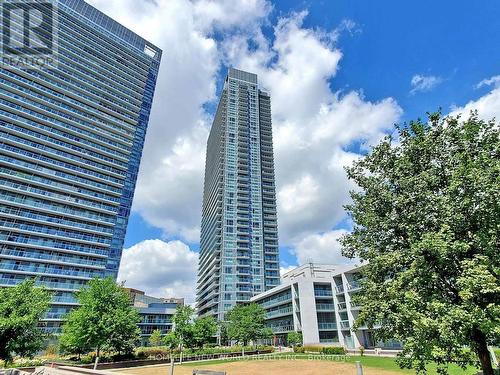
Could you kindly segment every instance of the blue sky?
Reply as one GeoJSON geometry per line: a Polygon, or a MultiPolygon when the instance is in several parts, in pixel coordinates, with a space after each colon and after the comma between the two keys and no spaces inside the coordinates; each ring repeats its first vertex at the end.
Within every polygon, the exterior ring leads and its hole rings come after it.
{"type": "Polygon", "coordinates": [[[342,170],[391,129],[391,124],[425,116],[426,112],[442,108],[444,113],[479,107],[487,118],[500,112],[499,66],[500,4],[496,1],[346,1],[281,1],[249,0],[245,2],[197,0],[90,0],[95,6],[160,46],[164,53],[136,195],[127,233],[121,277],[154,293],[192,293],[196,272],[205,146],[211,120],[227,67],[231,65],[256,72],[261,83],[271,92],[272,102],[282,267],[286,268],[308,260],[344,263],[337,240],[351,226],[341,208],[348,200],[348,190],[352,187],[342,170]],[[160,267],[160,272],[142,279],[133,272],[134,267],[160,267]],[[190,275],[182,280],[167,276],[174,269],[190,275]],[[492,77],[490,81],[477,88],[479,83],[492,77]]]}

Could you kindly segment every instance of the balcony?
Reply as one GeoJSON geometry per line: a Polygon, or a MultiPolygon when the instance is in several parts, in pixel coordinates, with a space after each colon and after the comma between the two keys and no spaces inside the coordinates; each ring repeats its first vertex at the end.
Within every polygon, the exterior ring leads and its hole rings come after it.
{"type": "Polygon", "coordinates": [[[352,292],[355,291],[359,290],[361,288],[360,284],[356,281],[350,281],[348,285],[347,286],[348,291],[352,292]]]}
{"type": "Polygon", "coordinates": [[[352,301],[351,300],[350,305],[352,310],[359,310],[360,308],[360,304],[359,306],[356,302],[352,301]]]}
{"type": "Polygon", "coordinates": [[[314,292],[315,297],[332,297],[333,295],[334,294],[330,291],[332,290],[322,290],[316,289],[314,292]]]}
{"type": "Polygon", "coordinates": [[[331,322],[329,323],[318,323],[318,329],[321,330],[336,330],[337,328],[337,324],[335,323],[331,323],[331,322]]]}
{"type": "Polygon", "coordinates": [[[341,329],[350,329],[350,326],[349,321],[341,321],[340,324],[341,329]]]}
{"type": "Polygon", "coordinates": [[[316,310],[319,311],[334,311],[334,304],[332,303],[317,303],[316,306],[316,310]]]}
{"type": "Polygon", "coordinates": [[[272,328],[273,333],[282,333],[294,331],[294,327],[290,325],[286,325],[288,326],[270,326],[271,330],[272,328]]]}
{"type": "Polygon", "coordinates": [[[346,310],[347,308],[347,306],[346,302],[342,302],[338,303],[338,309],[341,310],[346,310]]]}
{"type": "Polygon", "coordinates": [[[287,307],[289,308],[285,308],[267,312],[266,316],[268,317],[266,318],[270,318],[282,315],[291,315],[293,311],[292,307],[287,307]]]}

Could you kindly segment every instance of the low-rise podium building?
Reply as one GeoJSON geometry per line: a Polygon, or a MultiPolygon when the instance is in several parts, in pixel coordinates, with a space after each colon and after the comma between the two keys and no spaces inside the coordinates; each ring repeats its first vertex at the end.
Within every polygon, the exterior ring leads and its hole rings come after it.
{"type": "Polygon", "coordinates": [[[360,267],[356,266],[345,266],[306,264],[284,274],[280,285],[253,297],[251,301],[259,304],[265,308],[267,313],[267,325],[275,332],[274,345],[285,345],[287,333],[294,331],[302,333],[304,345],[332,345],[341,346],[351,349],[356,349],[362,346],[366,348],[380,347],[384,348],[399,349],[401,344],[395,342],[381,343],[374,340],[373,331],[365,327],[353,332],[352,328],[361,308],[353,302],[352,296],[359,291],[360,267]]]}
{"type": "Polygon", "coordinates": [[[171,331],[173,326],[173,316],[177,307],[184,305],[184,298],[159,298],[146,295],[145,292],[136,289],[126,288],[131,298],[131,302],[140,314],[141,320],[138,324],[141,331],[141,346],[149,346],[149,338],[154,330],[159,330],[163,336],[164,335],[171,331]]]}

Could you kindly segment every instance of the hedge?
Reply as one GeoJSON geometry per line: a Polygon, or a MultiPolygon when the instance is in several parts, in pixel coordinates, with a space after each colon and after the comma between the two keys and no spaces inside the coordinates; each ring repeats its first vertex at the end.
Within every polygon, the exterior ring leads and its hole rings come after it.
{"type": "Polygon", "coordinates": [[[346,355],[346,350],[342,347],[325,346],[307,345],[302,347],[298,346],[294,347],[294,352],[299,353],[319,353],[331,355],[346,355]]]}

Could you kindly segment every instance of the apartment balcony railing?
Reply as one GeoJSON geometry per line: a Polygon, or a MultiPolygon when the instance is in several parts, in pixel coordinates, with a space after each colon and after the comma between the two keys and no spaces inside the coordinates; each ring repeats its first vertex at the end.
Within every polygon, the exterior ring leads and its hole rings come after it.
{"type": "Polygon", "coordinates": [[[292,314],[293,310],[290,306],[289,308],[286,308],[267,312],[267,317],[269,318],[280,315],[292,314]]]}
{"type": "Polygon", "coordinates": [[[359,283],[355,281],[351,281],[347,286],[347,289],[350,291],[352,291],[360,289],[360,287],[361,287],[359,283]]]}
{"type": "Polygon", "coordinates": [[[333,295],[331,290],[320,290],[316,289],[314,292],[315,296],[320,297],[332,297],[333,295]]]}
{"type": "Polygon", "coordinates": [[[350,326],[349,321],[341,321],[340,323],[340,327],[343,329],[350,329],[350,326]]]}
{"type": "Polygon", "coordinates": [[[334,311],[334,304],[332,303],[326,303],[322,304],[316,304],[316,310],[321,311],[329,310],[334,311]]]}
{"type": "Polygon", "coordinates": [[[285,302],[291,302],[291,295],[288,294],[265,302],[259,303],[262,305],[260,306],[266,307],[285,302]]]}
{"type": "Polygon", "coordinates": [[[338,303],[338,309],[341,310],[346,310],[347,308],[347,304],[345,302],[342,302],[338,303]]]}
{"type": "Polygon", "coordinates": [[[285,326],[270,326],[270,327],[274,334],[275,333],[282,333],[287,332],[294,331],[294,327],[292,325],[289,325],[285,326]]]}
{"type": "Polygon", "coordinates": [[[357,302],[351,301],[350,303],[351,309],[359,309],[360,307],[361,306],[356,303],[357,302]]]}
{"type": "Polygon", "coordinates": [[[335,323],[318,323],[318,329],[321,330],[336,330],[337,328],[337,324],[335,323]]]}
{"type": "Polygon", "coordinates": [[[341,284],[340,286],[336,286],[336,293],[339,294],[344,293],[344,288],[341,284]]]}

